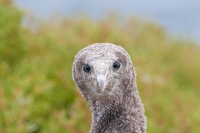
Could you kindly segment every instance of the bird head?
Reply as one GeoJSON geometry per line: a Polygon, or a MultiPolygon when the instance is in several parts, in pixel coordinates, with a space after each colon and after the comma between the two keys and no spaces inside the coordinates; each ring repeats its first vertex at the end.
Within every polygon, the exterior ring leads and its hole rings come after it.
{"type": "Polygon", "coordinates": [[[113,93],[120,88],[124,87],[127,83],[134,79],[134,71],[132,65],[132,63],[128,54],[122,47],[107,43],[101,43],[99,44],[94,44],[87,47],[78,52],[78,53],[75,57],[73,65],[73,78],[82,94],[87,93],[91,90],[93,92],[97,94],[111,94],[113,93]]]}

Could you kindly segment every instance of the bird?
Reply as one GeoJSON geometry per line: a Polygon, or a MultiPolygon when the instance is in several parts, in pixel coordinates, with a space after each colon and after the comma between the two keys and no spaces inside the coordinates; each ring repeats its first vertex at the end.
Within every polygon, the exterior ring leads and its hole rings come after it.
{"type": "Polygon", "coordinates": [[[92,115],[92,122],[91,126],[90,133],[146,133],[147,123],[147,118],[145,114],[144,106],[140,98],[136,83],[136,72],[130,57],[124,48],[118,45],[113,44],[109,43],[94,43],[80,50],[76,55],[73,62],[72,69],[72,76],[75,83],[78,89],[88,104],[90,108],[92,115]]]}

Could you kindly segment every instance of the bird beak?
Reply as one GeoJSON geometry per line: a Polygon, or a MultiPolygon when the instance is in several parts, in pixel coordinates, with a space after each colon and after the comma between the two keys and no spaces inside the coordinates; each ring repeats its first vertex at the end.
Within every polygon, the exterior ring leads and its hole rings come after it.
{"type": "Polygon", "coordinates": [[[104,91],[106,88],[108,84],[109,77],[110,71],[109,73],[110,61],[106,60],[97,60],[93,62],[91,62],[91,66],[92,65],[94,70],[94,74],[95,80],[97,82],[93,82],[97,85],[95,85],[99,90],[104,91]]]}
{"type": "Polygon", "coordinates": [[[107,78],[106,74],[98,74],[96,78],[97,78],[97,85],[100,90],[104,91],[106,87],[106,83],[107,85],[106,80],[106,76],[107,78]]]}
{"type": "Polygon", "coordinates": [[[102,91],[104,91],[106,89],[108,78],[109,71],[108,67],[101,67],[100,69],[96,70],[96,79],[98,88],[102,91]]]}

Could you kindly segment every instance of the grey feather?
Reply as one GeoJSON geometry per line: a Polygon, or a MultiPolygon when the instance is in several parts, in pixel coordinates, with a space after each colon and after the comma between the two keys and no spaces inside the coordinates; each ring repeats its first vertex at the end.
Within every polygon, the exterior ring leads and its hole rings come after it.
{"type": "Polygon", "coordinates": [[[147,120],[144,114],[144,108],[138,93],[136,82],[136,73],[129,55],[121,46],[117,46],[113,44],[107,43],[96,43],[85,48],[79,51],[74,60],[72,69],[73,79],[81,93],[88,103],[90,107],[92,114],[92,123],[90,133],[146,133],[146,128],[147,120]],[[120,62],[121,66],[120,66],[119,70],[114,70],[112,63],[116,62],[114,61],[120,62]],[[97,75],[101,75],[105,76],[101,81],[106,83],[101,86],[101,82],[97,79],[97,75]],[[87,64],[92,68],[87,70],[89,71],[84,73],[83,66],[87,64]],[[106,72],[100,70],[103,67],[105,67],[106,72]],[[107,79],[105,81],[103,79],[107,79]]]}

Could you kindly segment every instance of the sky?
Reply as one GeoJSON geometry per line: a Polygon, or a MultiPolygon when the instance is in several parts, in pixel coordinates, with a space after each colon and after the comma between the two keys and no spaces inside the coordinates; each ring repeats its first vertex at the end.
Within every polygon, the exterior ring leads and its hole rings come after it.
{"type": "Polygon", "coordinates": [[[30,12],[40,19],[44,19],[55,12],[67,16],[76,16],[77,14],[84,13],[91,17],[95,19],[99,19],[105,16],[108,11],[117,12],[121,16],[125,17],[136,16],[154,21],[162,26],[167,29],[170,33],[175,34],[180,34],[191,38],[196,40],[200,43],[200,0],[150,0],[146,1],[142,0],[109,0],[111,1],[105,0],[98,1],[90,0],[15,0],[16,5],[30,12]]]}

